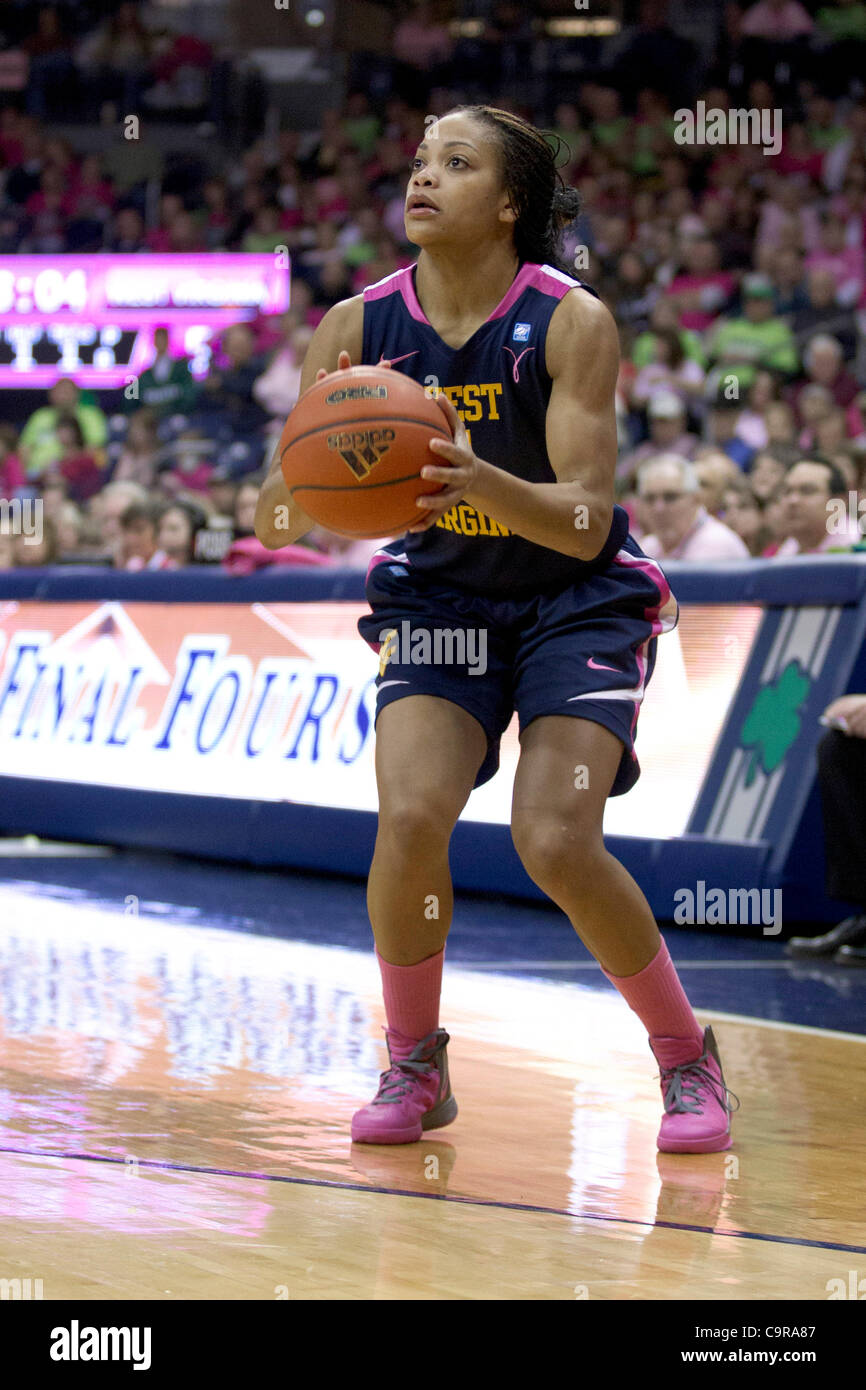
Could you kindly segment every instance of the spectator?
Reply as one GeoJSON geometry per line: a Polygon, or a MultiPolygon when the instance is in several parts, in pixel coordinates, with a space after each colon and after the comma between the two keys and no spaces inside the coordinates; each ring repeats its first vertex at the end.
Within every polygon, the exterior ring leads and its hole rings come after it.
{"type": "Polygon", "coordinates": [[[649,438],[617,462],[616,475],[619,480],[626,479],[648,459],[659,453],[674,453],[682,457],[691,458],[700,443],[698,437],[687,430],[685,406],[677,396],[670,392],[660,392],[650,399],[647,411],[649,438]]]}
{"type": "Polygon", "coordinates": [[[398,92],[406,92],[416,99],[420,94],[425,98],[438,79],[438,75],[451,58],[454,45],[445,26],[434,21],[432,7],[422,1],[413,5],[413,10],[400,21],[393,33],[392,52],[398,66],[395,75],[395,87],[398,92]]]}
{"type": "Polygon", "coordinates": [[[0,497],[10,499],[25,486],[25,474],[17,452],[18,434],[14,426],[7,422],[0,422],[0,497]]]}
{"type": "Polygon", "coordinates": [[[837,303],[844,308],[858,303],[864,288],[864,251],[861,243],[849,245],[846,240],[847,232],[846,225],[842,218],[827,210],[823,215],[820,247],[805,258],[806,271],[825,270],[833,276],[837,303]]]}
{"type": "Polygon", "coordinates": [[[137,396],[124,400],[126,410],[137,410],[141,407],[150,409],[160,419],[176,414],[188,414],[193,408],[198,393],[196,384],[190,373],[190,359],[185,356],[173,356],[169,349],[169,333],[167,327],[156,327],[153,336],[155,356],[150,366],[142,373],[137,382],[137,396]]]}
{"type": "Polygon", "coordinates": [[[745,277],[742,288],[743,314],[723,321],[713,332],[707,347],[708,358],[715,364],[714,380],[734,378],[742,391],[748,390],[758,370],[763,368],[791,377],[799,367],[792,330],[784,320],[774,314],[774,291],[772,283],[766,276],[756,274],[745,277]]]}
{"type": "Polygon", "coordinates": [[[56,435],[60,451],[60,457],[55,467],[68,486],[70,498],[76,502],[84,502],[98,492],[104,481],[102,452],[86,448],[82,428],[76,416],[70,414],[59,417],[56,428],[56,435]]]}
{"type": "Polygon", "coordinates": [[[853,356],[857,343],[857,324],[853,308],[841,306],[838,302],[835,277],[828,269],[817,269],[810,270],[806,281],[807,305],[795,313],[792,321],[797,352],[802,355],[808,342],[819,333],[834,336],[842,345],[846,357],[853,356]]]}
{"type": "Polygon", "coordinates": [[[831,527],[831,500],[838,498],[847,499],[847,483],[841,471],[828,459],[814,453],[810,457],[802,459],[790,468],[780,488],[784,522],[787,537],[776,551],[779,558],[848,549],[860,539],[857,527],[849,524],[842,530],[831,527]]]}
{"type": "Polygon", "coordinates": [[[110,482],[104,489],[91,500],[90,507],[91,513],[98,523],[101,539],[106,551],[114,557],[114,562],[117,566],[121,542],[121,530],[120,519],[130,505],[148,505],[148,491],[133,481],[110,482]]]}
{"type": "Polygon", "coordinates": [[[42,118],[55,115],[73,106],[74,70],[71,54],[71,41],[64,31],[58,8],[44,5],[38,12],[36,31],[23,40],[21,47],[30,59],[26,97],[28,114],[42,118]]]}
{"type": "Polygon", "coordinates": [[[234,501],[234,534],[236,539],[255,535],[255,513],[261,484],[258,475],[243,480],[237,490],[234,501]]]}
{"type": "Polygon", "coordinates": [[[768,442],[768,429],[766,419],[766,410],[773,404],[778,387],[773,373],[761,370],[756,375],[748,391],[746,401],[737,425],[737,434],[752,450],[765,447],[768,442]]]}
{"type": "Polygon", "coordinates": [[[60,563],[73,563],[78,560],[84,526],[83,513],[76,503],[67,499],[59,506],[55,520],[59,558],[60,563]]]}
{"type": "Polygon", "coordinates": [[[71,378],[60,378],[49,391],[49,404],[36,410],[28,419],[20,436],[20,451],[28,479],[38,478],[45,469],[61,462],[62,448],[57,433],[57,426],[61,416],[73,415],[78,422],[84,442],[89,448],[102,450],[107,438],[107,424],[103,412],[96,406],[81,404],[79,387],[71,378]]]}
{"type": "Polygon", "coordinates": [[[280,207],[272,203],[265,203],[255,211],[251,228],[244,235],[241,248],[246,253],[272,253],[284,244],[285,238],[281,223],[280,207]]]}
{"type": "Polygon", "coordinates": [[[153,407],[143,407],[130,417],[125,438],[112,473],[112,482],[132,481],[147,489],[152,488],[157,480],[157,472],[162,450],[157,430],[157,416],[153,407]]]}
{"type": "MultiPolygon", "coordinates": [[[[150,79],[150,63],[153,47],[151,38],[140,17],[137,4],[127,0],[117,7],[116,11],[86,38],[78,48],[77,59],[86,87],[97,96],[100,102],[109,101],[116,102],[124,113],[141,109],[143,93],[150,79]]],[[[90,112],[95,118],[99,113],[98,106],[90,112]]]]}
{"type": "Polygon", "coordinates": [[[769,446],[756,454],[748,471],[748,483],[759,504],[764,507],[777,492],[788,470],[800,458],[800,450],[794,445],[783,445],[769,446]]]}
{"type": "Polygon", "coordinates": [[[123,206],[118,208],[112,222],[109,226],[106,243],[106,250],[126,254],[143,252],[147,250],[145,227],[141,213],[133,206],[123,206]]]}
{"type": "Polygon", "coordinates": [[[171,567],[168,555],[159,548],[157,537],[161,511],[153,502],[130,503],[122,513],[119,520],[120,537],[115,563],[117,567],[132,571],[165,569],[171,567]]]}
{"type": "Polygon", "coordinates": [[[765,408],[764,417],[767,433],[767,446],[789,445],[794,443],[796,436],[796,417],[792,408],[786,401],[774,401],[765,408]]]}
{"type": "Polygon", "coordinates": [[[720,269],[718,249],[712,240],[701,237],[686,245],[683,255],[684,271],[676,276],[666,290],[667,294],[674,297],[678,305],[680,327],[703,333],[725,309],[736,288],[736,282],[732,274],[720,269]]]}
{"type": "Polygon", "coordinates": [[[686,357],[679,331],[672,329],[659,329],[654,334],[654,360],[638,372],[633,384],[631,394],[632,406],[642,408],[658,396],[673,394],[685,405],[699,398],[703,392],[705,380],[704,370],[695,360],[686,357]]]}
{"type": "Polygon", "coordinates": [[[258,431],[267,419],[266,413],[253,396],[253,385],[262,372],[263,363],[255,353],[253,336],[248,324],[240,323],[225,329],[222,341],[224,365],[212,364],[201,387],[195,413],[205,428],[223,426],[227,432],[237,435],[251,434],[258,431]]]}
{"type": "Polygon", "coordinates": [[[725,524],[710,515],[700,501],[698,478],[694,466],[687,460],[669,452],[647,461],[638,471],[638,492],[641,513],[650,532],[641,539],[641,548],[653,559],[682,559],[710,563],[722,560],[748,558],[748,550],[744,542],[725,524]]]}
{"type": "Polygon", "coordinates": [[[705,453],[700,453],[695,457],[693,464],[699,485],[699,496],[701,504],[711,516],[721,516],[725,494],[729,487],[742,480],[742,475],[737,465],[725,454],[713,450],[705,453]]]}
{"type": "Polygon", "coordinates": [[[275,351],[266,369],[253,383],[253,396],[282,425],[298,399],[303,362],[313,333],[312,329],[306,326],[299,327],[285,314],[287,334],[285,343],[275,351]]]}
{"type": "Polygon", "coordinates": [[[775,293],[774,304],[775,314],[791,320],[809,307],[802,254],[796,249],[783,247],[776,251],[773,258],[772,279],[775,293]]]}
{"type": "Polygon", "coordinates": [[[740,28],[743,36],[755,37],[780,43],[811,35],[814,25],[808,11],[795,0],[759,0],[748,8],[742,19],[740,28]]]}
{"type": "Polygon", "coordinates": [[[207,500],[212,509],[211,516],[212,521],[217,518],[234,521],[236,496],[239,486],[231,474],[225,467],[220,466],[213,469],[208,480],[207,489],[207,500]]]}
{"type": "Polygon", "coordinates": [[[772,538],[764,518],[761,506],[745,479],[740,478],[729,484],[724,493],[720,518],[746,544],[751,557],[759,557],[772,538]]]}
{"type": "Polygon", "coordinates": [[[809,340],[803,355],[803,363],[808,377],[791,391],[791,402],[797,410],[803,393],[813,383],[826,388],[836,406],[849,407],[858,394],[860,388],[855,377],[845,369],[843,345],[829,334],[818,334],[809,340]]]}
{"type": "Polygon", "coordinates": [[[207,526],[207,516],[202,507],[182,500],[177,500],[167,506],[160,516],[157,535],[158,548],[166,554],[169,564],[165,567],[182,567],[193,563],[196,559],[195,544],[197,536],[207,526]]]}
{"type": "Polygon", "coordinates": [[[708,416],[706,432],[708,441],[734,461],[742,469],[746,469],[751,461],[754,451],[739,432],[740,422],[743,413],[742,404],[738,398],[730,397],[723,390],[711,405],[708,416]]]}
{"type": "Polygon", "coordinates": [[[58,562],[60,555],[56,529],[54,523],[49,517],[43,516],[40,531],[37,537],[21,535],[15,535],[13,542],[13,567],[18,568],[40,567],[51,566],[58,562]]]}

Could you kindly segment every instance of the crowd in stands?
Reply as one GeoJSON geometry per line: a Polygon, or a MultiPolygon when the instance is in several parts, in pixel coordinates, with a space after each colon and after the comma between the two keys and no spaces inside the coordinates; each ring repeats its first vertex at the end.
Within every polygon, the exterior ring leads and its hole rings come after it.
{"type": "MultiPolygon", "coordinates": [[[[813,8],[761,0],[731,21],[741,57],[739,87],[710,76],[698,94],[710,110],[739,106],[782,113],[781,144],[775,153],[757,143],[689,144],[677,140],[676,95],[646,86],[613,86],[600,74],[572,79],[570,97],[544,112],[525,108],[496,90],[492,99],[548,126],[560,142],[563,177],[581,191],[584,210],[563,241],[563,266],[595,288],[616,316],[620,334],[617,493],[647,554],[708,562],[850,549],[863,543],[858,518],[866,506],[866,93],[855,63],[835,84],[818,80],[826,68],[810,60],[843,41],[866,54],[866,5],[813,8]],[[766,68],[752,75],[761,50],[766,68]]],[[[251,528],[255,494],[286,416],[298,397],[302,361],[314,327],[331,305],[415,260],[402,223],[409,160],[425,131],[425,116],[459,103],[464,90],[430,86],[427,109],[392,91],[382,99],[356,89],[311,132],[286,129],[251,146],[240,160],[164,191],[152,225],[145,218],[140,184],[124,182],[119,161],[78,153],[32,112],[9,105],[0,114],[0,251],[246,251],[291,253],[291,307],[281,317],[234,324],[213,341],[210,366],[202,377],[170,348],[167,330],[154,333],[153,362],[139,379],[134,399],[102,398],[61,379],[25,420],[0,422],[0,496],[43,498],[44,541],[0,538],[0,564],[101,561],[135,569],[220,562],[246,570],[262,563],[361,563],[376,543],[348,541],[317,529],[285,553],[257,551],[251,528]]],[[[399,64],[438,75],[448,70],[447,33],[421,5],[396,31],[399,64]]],[[[135,5],[121,7],[132,49],[135,5]]]]}

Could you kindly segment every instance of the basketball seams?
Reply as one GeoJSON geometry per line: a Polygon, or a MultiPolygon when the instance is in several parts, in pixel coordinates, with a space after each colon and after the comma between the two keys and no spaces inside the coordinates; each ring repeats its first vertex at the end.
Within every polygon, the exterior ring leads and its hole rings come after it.
{"type": "MultiPolygon", "coordinates": [[[[376,426],[385,417],[372,415],[346,419],[336,419],[331,423],[318,425],[297,435],[284,446],[280,454],[280,459],[298,443],[314,435],[340,432],[354,425],[376,426]]],[[[393,422],[421,426],[426,430],[437,432],[449,442],[453,442],[453,436],[447,426],[432,423],[428,420],[412,416],[397,415],[389,412],[387,416],[387,424],[393,422]]]]}

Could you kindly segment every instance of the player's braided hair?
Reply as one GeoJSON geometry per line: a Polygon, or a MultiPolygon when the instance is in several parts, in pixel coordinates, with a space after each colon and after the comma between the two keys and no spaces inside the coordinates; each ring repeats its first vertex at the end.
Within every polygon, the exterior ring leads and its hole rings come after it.
{"type": "Polygon", "coordinates": [[[559,260],[559,242],[562,231],[576,219],[580,210],[580,194],[563,182],[557,164],[561,141],[554,147],[557,137],[546,134],[528,122],[508,111],[487,105],[469,105],[456,108],[450,114],[462,114],[481,122],[493,131],[501,153],[503,181],[516,215],[514,230],[515,249],[521,262],[547,263],[568,270],[559,260]]]}

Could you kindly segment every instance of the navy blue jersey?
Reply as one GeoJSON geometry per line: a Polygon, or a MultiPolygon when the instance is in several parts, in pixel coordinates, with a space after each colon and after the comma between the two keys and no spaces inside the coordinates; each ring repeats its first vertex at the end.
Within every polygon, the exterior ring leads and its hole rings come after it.
{"type": "MultiPolygon", "coordinates": [[[[362,362],[372,365],[384,359],[424,386],[440,388],[449,396],[465,423],[475,455],[513,475],[531,482],[556,482],[546,449],[545,420],[553,382],[545,366],[546,334],[552,314],[564,295],[577,286],[595,292],[551,266],[524,263],[500,304],[460,349],[446,345],[424,315],[416,294],[414,265],[386,277],[364,290],[362,362]]],[[[583,576],[606,568],[629,534],[627,513],[616,505],[608,538],[600,554],[589,563],[525,539],[462,501],[424,532],[404,535],[399,545],[408,555],[414,572],[478,594],[520,597],[573,584],[583,576]]]]}

